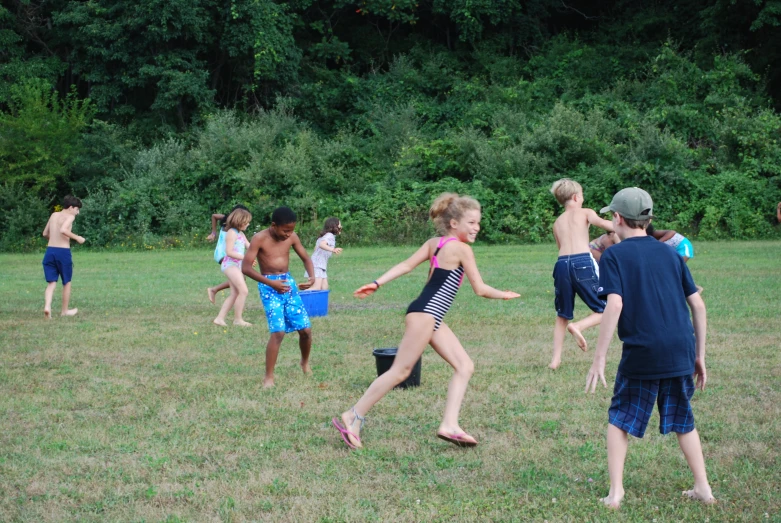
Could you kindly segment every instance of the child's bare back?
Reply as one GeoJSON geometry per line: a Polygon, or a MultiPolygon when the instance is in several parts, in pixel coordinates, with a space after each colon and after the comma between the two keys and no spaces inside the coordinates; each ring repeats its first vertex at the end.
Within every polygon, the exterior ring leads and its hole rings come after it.
{"type": "Polygon", "coordinates": [[[70,239],[72,238],[79,243],[84,243],[84,238],[80,236],[71,233],[71,227],[75,218],[74,214],[62,211],[52,213],[42,235],[48,239],[47,247],[66,248],[70,248],[70,239]]]}
{"type": "Polygon", "coordinates": [[[594,210],[585,208],[572,208],[564,211],[555,221],[553,227],[553,231],[559,250],[559,256],[562,256],[590,252],[589,245],[589,226],[593,224],[604,229],[612,230],[612,226],[609,221],[601,219],[594,210]]]}

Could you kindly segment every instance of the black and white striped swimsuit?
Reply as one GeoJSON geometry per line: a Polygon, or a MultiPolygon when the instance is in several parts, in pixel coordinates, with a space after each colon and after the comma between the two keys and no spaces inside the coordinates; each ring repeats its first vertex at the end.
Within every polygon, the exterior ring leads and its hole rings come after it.
{"type": "Polygon", "coordinates": [[[419,297],[411,303],[407,310],[407,314],[414,312],[422,312],[430,314],[435,318],[434,331],[438,330],[446,313],[449,309],[463,280],[464,269],[461,265],[453,271],[439,268],[436,256],[442,247],[450,241],[458,239],[452,237],[447,239],[443,237],[439,242],[430,263],[432,268],[429,279],[419,297]]]}

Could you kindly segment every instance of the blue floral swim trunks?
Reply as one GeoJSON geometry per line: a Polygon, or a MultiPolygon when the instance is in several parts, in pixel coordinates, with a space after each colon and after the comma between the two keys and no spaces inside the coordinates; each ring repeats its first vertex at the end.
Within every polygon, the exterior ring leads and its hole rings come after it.
{"type": "Polygon", "coordinates": [[[270,333],[283,332],[288,333],[305,329],[311,327],[311,323],[299,293],[297,285],[290,273],[265,275],[269,280],[286,280],[291,289],[282,295],[268,285],[259,282],[258,287],[260,298],[264,308],[270,333]]]}

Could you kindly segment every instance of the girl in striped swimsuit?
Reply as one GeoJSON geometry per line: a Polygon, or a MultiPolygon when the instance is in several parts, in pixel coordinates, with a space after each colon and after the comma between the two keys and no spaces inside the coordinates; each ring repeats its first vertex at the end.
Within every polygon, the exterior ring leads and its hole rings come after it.
{"type": "Polygon", "coordinates": [[[428,280],[421,294],[408,308],[406,318],[406,329],[391,368],[376,379],[356,404],[332,422],[349,448],[362,447],[360,433],[366,414],[388,391],[408,377],[413,367],[428,344],[454,369],[454,375],[449,385],[444,417],[437,432],[437,437],[460,446],[474,447],[478,441],[460,428],[458,421],[460,407],[473,371],[473,363],[451,329],[442,321],[454,298],[464,276],[468,278],[475,293],[482,297],[507,300],[519,297],[518,293],[497,290],[484,283],[478,271],[472,250],[468,244],[473,243],[480,228],[480,204],[472,198],[445,192],[435,200],[429,212],[438,232],[443,236],[430,239],[408,259],[392,268],[373,282],[363,286],[353,293],[356,297],[365,298],[377,291],[381,285],[410,272],[420,264],[429,261],[431,267],[428,280]]]}

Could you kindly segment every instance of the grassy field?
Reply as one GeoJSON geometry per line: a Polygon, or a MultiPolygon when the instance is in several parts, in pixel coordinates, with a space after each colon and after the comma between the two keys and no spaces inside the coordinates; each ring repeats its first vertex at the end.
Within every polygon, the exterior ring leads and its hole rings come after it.
{"type": "MultiPolygon", "coordinates": [[[[717,505],[710,508],[681,498],[680,491],[691,486],[691,476],[674,436],[660,437],[656,412],[644,440],[631,440],[625,476],[626,498],[621,512],[609,512],[597,502],[608,490],[605,438],[610,390],[599,389],[595,397],[582,392],[593,352],[583,354],[568,338],[561,369],[548,370],[554,316],[551,273],[556,254],[552,246],[476,247],[477,261],[486,283],[523,294],[514,302],[479,299],[465,285],[446,319],[477,364],[462,412],[462,426],[481,441],[476,449],[458,449],[434,437],[444,406],[449,367],[429,348],[424,356],[421,388],[391,392],[368,416],[363,450],[349,452],[328,421],[355,401],[376,375],[371,348],[395,346],[402,335],[404,310],[421,289],[425,268],[390,284],[365,302],[351,298],[352,291],[404,258],[413,248],[348,249],[328,266],[332,287],[329,316],[314,319],[313,376],[303,376],[298,365],[297,335],[287,336],[280,353],[274,390],[261,389],[267,328],[253,285],[244,318],[256,324],[251,329],[219,328],[210,323],[218,309],[207,301],[205,289],[222,278],[208,251],[121,253],[76,252],[73,304],[81,310],[77,317],[44,321],[41,255],[1,255],[0,292],[0,521],[656,521],[781,521],[781,371],[780,344],[781,243],[699,243],[690,267],[708,305],[708,389],[695,395],[694,408],[717,505]]],[[[608,357],[608,372],[614,375],[621,346],[615,339],[608,357]]],[[[597,333],[591,330],[586,337],[594,346],[597,333]]],[[[576,319],[587,312],[578,301],[576,319]]],[[[54,312],[60,311],[57,289],[54,312]]],[[[303,273],[296,261],[293,274],[303,273]]]]}

